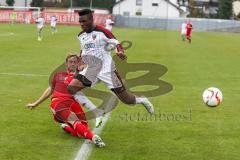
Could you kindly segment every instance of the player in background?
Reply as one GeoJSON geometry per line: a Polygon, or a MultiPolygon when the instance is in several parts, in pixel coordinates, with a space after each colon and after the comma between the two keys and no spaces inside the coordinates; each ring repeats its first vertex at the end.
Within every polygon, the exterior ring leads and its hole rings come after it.
{"type": "Polygon", "coordinates": [[[57,22],[57,18],[56,15],[54,15],[50,17],[50,23],[52,34],[55,34],[57,31],[56,26],[57,22]]]}
{"type": "Polygon", "coordinates": [[[44,26],[45,21],[43,15],[41,14],[35,21],[35,22],[37,25],[38,39],[38,41],[41,41],[43,37],[42,33],[44,26]]]}
{"type": "Polygon", "coordinates": [[[186,32],[187,28],[185,27],[187,27],[187,23],[185,22],[184,21],[181,25],[181,33],[182,41],[185,41],[186,39],[186,32]]]}
{"type": "Polygon", "coordinates": [[[115,22],[111,19],[111,15],[110,17],[109,15],[105,21],[105,28],[109,30],[109,31],[113,31],[112,30],[114,23],[115,22]]]}
{"type": "Polygon", "coordinates": [[[186,30],[186,37],[189,43],[191,43],[191,37],[193,26],[191,22],[192,21],[188,21],[187,23],[186,30]]]}
{"type": "Polygon", "coordinates": [[[76,101],[72,95],[68,93],[67,88],[68,84],[71,82],[74,75],[79,65],[80,60],[77,55],[67,55],[66,61],[67,71],[55,73],[51,82],[51,84],[35,102],[26,105],[31,109],[33,109],[50,97],[52,94],[51,103],[51,109],[53,113],[54,119],[58,122],[62,124],[61,126],[65,132],[70,133],[75,136],[83,137],[92,141],[96,146],[100,147],[104,147],[105,145],[104,143],[98,135],[95,135],[89,130],[87,121],[84,113],[82,109],[80,104],[76,101]]]}
{"type": "Polygon", "coordinates": [[[13,12],[10,14],[11,24],[14,24],[16,22],[17,18],[17,13],[15,12],[13,12]]]}
{"type": "Polygon", "coordinates": [[[82,32],[77,36],[80,41],[81,47],[81,58],[83,62],[87,67],[78,73],[71,82],[68,87],[69,92],[74,95],[83,88],[90,87],[94,86],[98,81],[102,81],[111,91],[117,95],[120,100],[126,104],[133,105],[138,104],[142,104],[147,110],[150,114],[154,114],[154,108],[150,101],[145,97],[138,97],[127,90],[122,82],[122,80],[116,70],[114,62],[111,56],[111,52],[106,50],[105,47],[108,43],[114,43],[116,46],[117,55],[122,59],[127,59],[123,49],[121,45],[111,32],[103,27],[96,25],[94,25],[93,20],[93,15],[91,10],[87,9],[84,9],[79,12],[79,20],[82,30],[82,32]]]}
{"type": "Polygon", "coordinates": [[[24,19],[25,24],[30,24],[30,17],[26,14],[24,13],[23,17],[24,19]]]}

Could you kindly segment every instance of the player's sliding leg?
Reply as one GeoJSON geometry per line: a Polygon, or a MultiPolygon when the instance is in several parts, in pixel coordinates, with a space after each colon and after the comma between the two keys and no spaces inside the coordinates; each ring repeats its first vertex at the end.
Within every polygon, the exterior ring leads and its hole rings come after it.
{"type": "Polygon", "coordinates": [[[61,128],[67,133],[69,133],[73,136],[77,136],[77,134],[75,130],[74,130],[72,126],[65,123],[61,123],[61,128]]]}
{"type": "MultiPolygon", "coordinates": [[[[89,110],[94,110],[96,108],[94,104],[89,100],[85,97],[80,96],[78,95],[74,95],[82,89],[86,87],[84,86],[91,86],[91,82],[84,77],[80,75],[76,75],[79,77],[75,77],[78,79],[73,79],[69,85],[68,88],[69,93],[76,96],[74,96],[76,100],[82,104],[86,103],[85,104],[85,106],[88,107],[89,110]],[[82,80],[79,80],[80,79],[82,80]]],[[[97,115],[96,122],[96,127],[99,127],[101,125],[102,121],[102,117],[99,117],[99,115],[97,115]]]]}
{"type": "Polygon", "coordinates": [[[79,137],[83,137],[87,139],[92,140],[95,145],[99,147],[104,147],[105,145],[104,143],[98,135],[95,135],[89,130],[87,121],[84,113],[80,105],[80,104],[75,101],[70,106],[71,114],[68,118],[68,121],[71,122],[74,129],[79,137]]]}
{"type": "Polygon", "coordinates": [[[77,136],[77,132],[74,129],[71,123],[68,123],[68,118],[70,117],[71,113],[69,109],[69,107],[65,107],[62,102],[57,103],[59,102],[55,103],[58,105],[54,106],[54,103],[51,104],[53,113],[54,114],[54,118],[56,121],[60,123],[61,128],[67,133],[69,133],[73,136],[77,136]]]}
{"type": "MultiPolygon", "coordinates": [[[[72,124],[75,131],[79,137],[83,137],[90,140],[98,147],[104,147],[105,145],[105,144],[102,140],[98,135],[95,135],[91,132],[86,124],[86,123],[76,120],[78,121],[74,121],[72,124]]],[[[72,122],[71,119],[70,121],[72,122]]]]}
{"type": "MultiPolygon", "coordinates": [[[[64,122],[70,125],[66,125],[62,126],[64,130],[65,131],[72,134],[72,135],[80,137],[83,137],[90,140],[98,147],[104,147],[105,145],[101,138],[97,135],[94,135],[89,129],[86,121],[84,119],[83,121],[78,118],[79,116],[73,112],[72,112],[68,109],[62,109],[64,110],[55,111],[55,119],[56,119],[60,122],[64,122]],[[73,129],[73,130],[70,129],[74,128],[73,129]],[[71,126],[73,127],[70,127],[71,126]]],[[[77,109],[76,107],[75,109],[77,109]]]]}
{"type": "Polygon", "coordinates": [[[83,137],[87,139],[92,140],[93,136],[93,133],[89,130],[87,126],[86,126],[80,121],[74,121],[73,126],[74,129],[79,137],[83,137]]]}
{"type": "Polygon", "coordinates": [[[81,92],[77,92],[74,96],[75,100],[81,104],[86,108],[91,111],[95,111],[92,113],[94,113],[96,118],[95,123],[95,127],[97,128],[102,124],[103,116],[102,118],[103,112],[103,110],[97,109],[97,108],[85,95],[81,92]]]}
{"type": "Polygon", "coordinates": [[[100,137],[100,136],[94,134],[89,130],[87,125],[86,125],[82,122],[77,120],[73,122],[73,129],[70,125],[64,124],[62,124],[62,126],[65,132],[70,133],[74,136],[83,137],[87,139],[92,141],[97,147],[104,147],[105,145],[105,144],[100,137]]]}
{"type": "Polygon", "coordinates": [[[73,124],[73,127],[79,137],[83,137],[90,140],[98,147],[104,147],[105,145],[105,144],[102,140],[98,135],[94,135],[88,128],[88,127],[84,125],[85,124],[79,121],[75,121],[73,124]]]}

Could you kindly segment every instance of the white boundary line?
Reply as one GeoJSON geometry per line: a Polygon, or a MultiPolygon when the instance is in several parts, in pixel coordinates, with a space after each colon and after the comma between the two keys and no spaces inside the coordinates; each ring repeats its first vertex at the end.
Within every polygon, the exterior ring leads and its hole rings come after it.
{"type": "Polygon", "coordinates": [[[0,37],[7,36],[11,36],[16,35],[12,32],[0,32],[0,37]]]}
{"type": "Polygon", "coordinates": [[[0,73],[0,75],[13,76],[19,76],[32,77],[48,77],[49,75],[36,74],[32,74],[20,73],[0,73]]]}
{"type": "MultiPolygon", "coordinates": [[[[83,144],[82,143],[81,147],[76,156],[74,159],[75,160],[87,160],[91,154],[94,145],[89,140],[85,140],[83,144]]],[[[108,120],[110,116],[110,112],[109,112],[104,116],[102,124],[99,128],[94,128],[93,133],[99,135],[102,131],[108,120]]],[[[117,99],[117,98],[114,94],[113,97],[112,95],[106,105],[106,109],[107,111],[109,107],[112,107],[117,99]]]]}

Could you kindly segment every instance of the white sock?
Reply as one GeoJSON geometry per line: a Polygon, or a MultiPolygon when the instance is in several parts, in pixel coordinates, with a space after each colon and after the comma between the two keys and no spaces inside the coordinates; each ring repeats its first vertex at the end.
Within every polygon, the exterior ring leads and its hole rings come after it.
{"type": "Polygon", "coordinates": [[[79,103],[83,105],[83,106],[89,110],[93,110],[97,108],[82,92],[77,92],[74,96],[75,100],[79,103]]]}
{"type": "Polygon", "coordinates": [[[83,107],[87,108],[89,111],[94,111],[95,116],[97,117],[101,116],[104,112],[104,111],[99,109],[86,97],[83,93],[79,91],[80,92],[78,92],[74,95],[74,99],[79,103],[83,105],[83,107]]]}
{"type": "Polygon", "coordinates": [[[136,104],[142,104],[144,102],[146,98],[144,97],[136,97],[136,104]]]}

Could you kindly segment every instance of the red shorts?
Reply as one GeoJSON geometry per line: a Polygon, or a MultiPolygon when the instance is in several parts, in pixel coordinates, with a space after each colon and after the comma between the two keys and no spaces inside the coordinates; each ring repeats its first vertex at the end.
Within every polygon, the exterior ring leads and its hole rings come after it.
{"type": "Polygon", "coordinates": [[[81,105],[73,99],[68,98],[68,99],[53,98],[51,105],[51,109],[53,113],[54,117],[55,120],[60,123],[67,123],[70,121],[68,120],[80,121],[85,125],[87,126],[87,121],[83,110],[82,109],[81,105]]]}
{"type": "Polygon", "coordinates": [[[186,37],[191,37],[191,32],[193,31],[187,31],[186,33],[186,37]]]}

